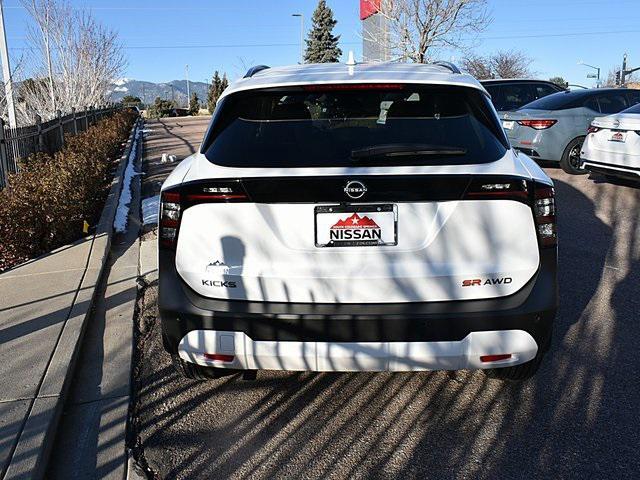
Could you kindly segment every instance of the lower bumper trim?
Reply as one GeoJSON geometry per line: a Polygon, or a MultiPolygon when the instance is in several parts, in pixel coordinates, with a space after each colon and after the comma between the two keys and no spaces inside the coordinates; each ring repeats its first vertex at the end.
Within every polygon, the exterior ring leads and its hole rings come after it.
{"type": "Polygon", "coordinates": [[[514,366],[531,360],[537,355],[538,345],[530,334],[522,330],[473,331],[460,341],[410,342],[333,342],[252,340],[245,332],[209,330],[193,330],[186,334],[179,343],[178,354],[185,361],[205,366],[245,370],[334,371],[409,371],[475,369],[514,366]],[[492,362],[482,362],[480,356],[510,354],[509,358],[492,362]],[[211,360],[212,354],[234,357],[231,361],[211,360]]]}

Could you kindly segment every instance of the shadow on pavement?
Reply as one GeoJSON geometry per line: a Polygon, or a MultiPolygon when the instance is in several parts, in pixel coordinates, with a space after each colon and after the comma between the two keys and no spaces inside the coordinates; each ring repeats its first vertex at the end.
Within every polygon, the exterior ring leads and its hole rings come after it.
{"type": "Polygon", "coordinates": [[[613,187],[600,191],[594,202],[567,182],[556,180],[560,243],[559,277],[561,301],[551,349],[536,377],[520,384],[488,379],[480,372],[364,373],[350,374],[283,372],[259,372],[256,381],[243,381],[237,376],[209,382],[191,381],[178,376],[162,346],[155,302],[158,288],[151,285],[141,300],[136,368],[135,430],[137,451],[161,478],[274,478],[278,477],[451,478],[633,478],[640,469],[640,460],[636,451],[638,425],[636,409],[640,399],[638,338],[640,327],[637,321],[640,239],[637,214],[634,225],[606,225],[601,219],[602,209],[640,208],[640,195],[622,201],[613,187]],[[625,252],[615,251],[623,243],[625,252]]]}

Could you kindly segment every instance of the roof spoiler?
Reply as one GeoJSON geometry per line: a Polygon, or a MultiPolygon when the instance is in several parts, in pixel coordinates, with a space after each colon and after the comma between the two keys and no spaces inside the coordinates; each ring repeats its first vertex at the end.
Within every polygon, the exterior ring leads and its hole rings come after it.
{"type": "Polygon", "coordinates": [[[258,65],[250,68],[244,76],[243,78],[249,78],[261,71],[267,69],[271,68],[270,67],[265,65],[258,65]]]}
{"type": "Polygon", "coordinates": [[[451,62],[438,60],[431,63],[434,65],[440,66],[445,68],[451,71],[452,73],[457,74],[461,74],[460,70],[456,65],[451,62]]]}

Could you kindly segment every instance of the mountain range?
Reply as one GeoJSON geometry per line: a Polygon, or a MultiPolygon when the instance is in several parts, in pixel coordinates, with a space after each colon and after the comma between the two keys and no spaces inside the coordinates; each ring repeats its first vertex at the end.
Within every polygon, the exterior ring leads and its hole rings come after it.
{"type": "MultiPolygon", "coordinates": [[[[160,97],[169,100],[174,99],[178,106],[186,106],[187,102],[187,84],[186,80],[174,80],[164,83],[156,83],[125,78],[122,78],[112,83],[109,90],[110,100],[114,102],[120,101],[124,96],[129,95],[138,97],[145,103],[153,103],[156,97],[160,97]]],[[[201,103],[205,105],[209,86],[206,82],[189,81],[190,94],[196,93],[201,103]]]]}

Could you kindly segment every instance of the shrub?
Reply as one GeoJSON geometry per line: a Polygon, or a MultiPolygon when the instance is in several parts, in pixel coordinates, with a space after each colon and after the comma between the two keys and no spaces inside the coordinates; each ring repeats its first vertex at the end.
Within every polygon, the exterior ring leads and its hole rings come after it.
{"type": "Polygon", "coordinates": [[[99,218],[123,144],[137,115],[130,111],[122,111],[89,127],[85,132],[65,138],[65,148],[51,155],[39,153],[22,162],[20,172],[9,176],[9,186],[0,192],[0,271],[74,241],[83,235],[82,227],[85,220],[93,226],[99,218]]]}

